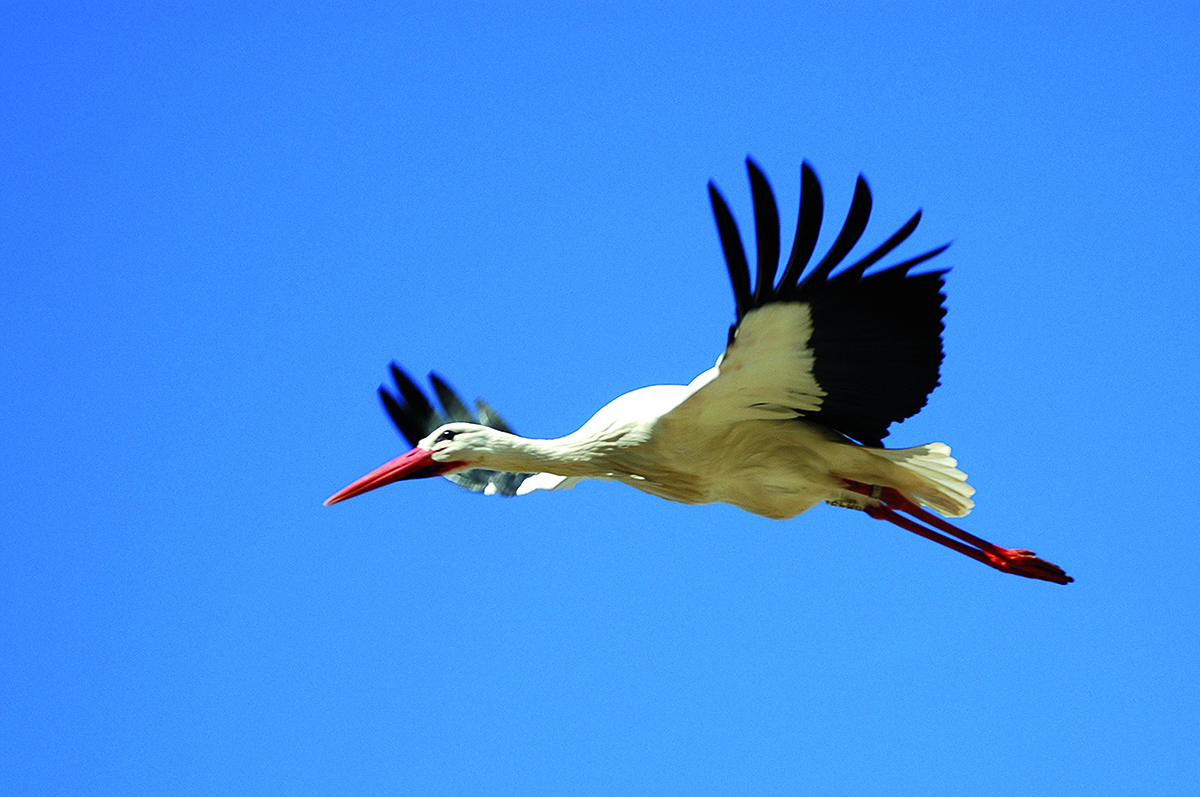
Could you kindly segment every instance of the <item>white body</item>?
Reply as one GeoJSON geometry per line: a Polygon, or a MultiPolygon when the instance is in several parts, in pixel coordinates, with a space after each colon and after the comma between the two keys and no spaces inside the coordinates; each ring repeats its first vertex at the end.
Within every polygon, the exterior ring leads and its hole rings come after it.
{"type": "Polygon", "coordinates": [[[822,502],[864,510],[873,499],[848,489],[845,480],[894,489],[946,516],[959,517],[971,511],[973,490],[945,444],[937,443],[906,449],[865,448],[819,425],[801,419],[795,407],[817,409],[822,393],[811,377],[811,359],[804,345],[809,333],[807,306],[800,303],[767,306],[747,316],[720,362],[687,385],[662,385],[638,389],[612,400],[573,434],[550,440],[528,439],[474,424],[447,424],[419,443],[439,462],[463,461],[473,468],[536,474],[522,482],[518,494],[573,486],[580,479],[616,480],[662,498],[688,504],[729,503],[758,515],[779,519],[793,517],[822,502]],[[448,429],[454,438],[440,441],[448,429]]]}
{"type": "Polygon", "coordinates": [[[963,531],[922,508],[950,517],[965,516],[973,507],[972,490],[946,445],[939,442],[902,450],[881,447],[890,425],[919,413],[941,378],[944,270],[912,274],[911,269],[944,251],[945,245],[871,273],[867,272],[917,228],[920,212],[874,250],[834,273],[864,231],[871,206],[870,190],[860,175],[844,225],[826,255],[805,274],[820,231],[823,202],[819,183],[807,162],[801,168],[801,202],[795,241],[778,281],[780,253],[778,208],[764,174],[748,159],[758,256],[753,280],[735,219],[713,184],[708,188],[735,299],[735,322],[722,358],[688,385],[664,385],[637,389],[610,402],[574,433],[551,440],[520,438],[493,408],[477,400],[477,415],[434,373],[429,378],[444,411],[437,411],[419,387],[393,362],[394,393],[381,386],[379,394],[392,421],[415,448],[376,469],[329,497],[327,506],[400,480],[445,476],[466,489],[504,495],[570,487],[584,478],[619,481],[653,495],[686,504],[727,503],[768,518],[789,519],[822,502],[859,509],[1006,573],[1063,584],[1073,581],[1062,569],[1024,549],[1002,548],[963,531]]]}

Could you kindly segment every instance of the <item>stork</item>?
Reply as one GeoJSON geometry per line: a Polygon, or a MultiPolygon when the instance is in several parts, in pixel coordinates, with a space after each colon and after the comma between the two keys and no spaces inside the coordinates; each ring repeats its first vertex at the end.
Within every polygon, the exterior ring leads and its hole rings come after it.
{"type": "Polygon", "coordinates": [[[780,257],[780,225],[775,197],[760,167],[747,158],[758,250],[754,284],[735,219],[712,181],[707,186],[735,298],[735,316],[723,355],[689,384],[643,387],[614,399],[572,434],[554,439],[520,438],[491,406],[479,400],[474,414],[442,378],[429,374],[441,412],[400,367],[390,366],[396,392],[378,390],[386,411],[413,448],[333,494],[326,506],[401,480],[443,476],[469,490],[504,496],[567,488],[586,478],[615,481],[682,504],[728,503],[767,518],[790,519],[823,502],[885,520],[1006,573],[1063,584],[1073,581],[1062,569],[1027,550],[1003,548],[974,536],[938,517],[964,517],[973,507],[973,492],[945,443],[890,449],[882,446],[890,425],[917,414],[939,382],[945,270],[910,272],[946,249],[946,244],[882,269],[867,271],[905,240],[920,223],[920,210],[890,238],[854,263],[834,273],[865,231],[873,199],[860,174],[847,217],[829,252],[801,278],[814,251],[823,214],[822,188],[810,164],[803,163],[797,233],[781,278],[776,279],[780,257]]]}

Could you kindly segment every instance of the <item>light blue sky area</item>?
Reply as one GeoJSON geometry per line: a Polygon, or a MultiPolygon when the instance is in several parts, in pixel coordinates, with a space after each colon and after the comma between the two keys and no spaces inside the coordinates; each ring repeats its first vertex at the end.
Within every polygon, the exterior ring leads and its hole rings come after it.
{"type": "Polygon", "coordinates": [[[1183,794],[1200,782],[1198,576],[1195,511],[1200,202],[1200,34],[1188,4],[1146,11],[1120,4],[895,8],[892,4],[528,5],[274,10],[8,6],[0,14],[0,267],[0,409],[5,502],[0,512],[0,792],[8,794],[990,794],[1183,794]],[[1078,579],[1066,587],[1005,576],[864,515],[822,506],[793,521],[773,522],[725,506],[683,507],[610,483],[508,500],[464,493],[443,480],[398,484],[328,509],[323,498],[404,449],[373,394],[393,358],[418,376],[436,369],[469,398],[482,395],[528,436],[564,435],[616,395],[647,384],[688,382],[720,354],[734,309],[705,186],[714,178],[753,245],[746,154],[773,180],[789,246],[803,158],[813,163],[826,192],[822,252],[836,235],[860,170],[876,195],[863,253],[924,207],[923,224],[895,258],[954,241],[935,265],[950,268],[942,384],[920,416],[892,429],[891,446],[947,441],[979,492],[964,529],[1001,544],[1033,548],[1078,579]]]}

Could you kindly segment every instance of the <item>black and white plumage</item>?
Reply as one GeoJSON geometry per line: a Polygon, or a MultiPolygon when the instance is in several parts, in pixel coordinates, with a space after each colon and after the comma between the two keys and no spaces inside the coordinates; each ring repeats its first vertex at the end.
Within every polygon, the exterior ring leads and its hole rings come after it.
{"type": "MultiPolygon", "coordinates": [[[[514,431],[497,411],[481,399],[476,399],[476,416],[456,392],[437,374],[429,373],[429,378],[442,409],[438,412],[429,400],[403,369],[393,362],[389,368],[397,389],[393,395],[384,385],[378,391],[387,413],[402,435],[414,446],[418,446],[421,440],[448,423],[457,422],[474,423],[510,434],[514,431]]],[[[442,474],[459,486],[472,491],[509,496],[516,495],[522,482],[532,474],[474,468],[442,474]]]]}
{"type": "Polygon", "coordinates": [[[669,500],[693,504],[724,502],[770,518],[790,518],[822,502],[865,511],[1006,572],[1061,583],[1072,581],[1060,568],[1024,550],[1002,548],[968,534],[922,508],[955,518],[971,511],[973,490],[942,442],[895,450],[882,447],[890,425],[918,413],[938,383],[942,352],[944,270],[911,273],[913,268],[943,252],[945,246],[867,273],[916,230],[921,212],[871,252],[835,273],[864,232],[871,209],[871,193],[860,175],[846,221],[828,253],[805,274],[821,227],[823,200],[819,182],[809,164],[802,165],[800,214],[791,253],[779,279],[780,229],[775,198],[762,171],[748,159],[758,249],[753,280],[735,220],[714,184],[708,188],[735,296],[735,320],[718,363],[688,384],[641,388],[614,399],[573,434],[550,440],[519,438],[487,403],[477,402],[477,417],[440,377],[429,377],[443,410],[440,414],[407,375],[393,364],[397,393],[380,388],[386,410],[414,449],[345,487],[325,503],[335,503],[395,481],[442,475],[471,490],[510,495],[570,487],[583,478],[619,481],[669,500]]]}
{"type": "Polygon", "coordinates": [[[800,210],[795,240],[781,280],[775,281],[780,249],[778,215],[772,191],[758,166],[747,161],[755,211],[757,245],[757,280],[751,293],[749,271],[738,229],[721,195],[710,182],[709,191],[734,290],[738,320],[729,330],[730,357],[740,330],[762,323],[762,308],[785,304],[795,315],[806,314],[811,334],[804,347],[812,353],[812,371],[802,386],[793,382],[793,389],[815,389],[816,410],[802,412],[802,416],[866,445],[881,446],[889,425],[916,414],[938,382],[942,354],[943,270],[910,276],[911,268],[945,251],[946,245],[867,276],[864,272],[905,240],[916,228],[922,215],[919,211],[896,233],[866,256],[834,275],[830,275],[863,235],[873,202],[866,182],[860,175],[845,223],[829,252],[803,279],[799,279],[814,250],[821,223],[823,200],[820,184],[807,162],[802,167],[800,210]]]}

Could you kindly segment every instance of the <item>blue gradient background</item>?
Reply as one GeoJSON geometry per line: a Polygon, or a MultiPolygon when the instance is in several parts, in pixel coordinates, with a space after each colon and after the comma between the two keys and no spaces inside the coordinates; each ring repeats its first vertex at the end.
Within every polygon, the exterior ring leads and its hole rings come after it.
{"type": "Polygon", "coordinates": [[[196,6],[26,3],[0,10],[0,267],[0,385],[4,502],[0,511],[0,791],[9,794],[821,794],[1185,794],[1200,780],[1198,575],[1195,514],[1200,201],[1200,36],[1190,4],[930,4],[901,11],[893,4],[549,4],[196,6]],[[468,397],[485,396],[526,435],[563,435],[616,395],[648,383],[685,382],[712,364],[723,345],[733,306],[704,185],[715,178],[745,228],[752,216],[743,160],[750,152],[771,176],[785,221],[795,217],[801,159],[810,159],[825,185],[828,247],[863,170],[877,201],[863,246],[875,246],[922,206],[926,219],[900,255],[955,241],[936,266],[951,268],[943,381],[922,415],[892,430],[891,445],[948,441],[980,493],[966,529],[1002,544],[1031,547],[1078,578],[1069,588],[1004,576],[890,526],[828,506],[779,524],[726,507],[683,507],[603,483],[511,501],[466,494],[442,480],[398,485],[326,510],[325,496],[404,449],[373,394],[393,357],[418,375],[436,368],[468,397]]]}

